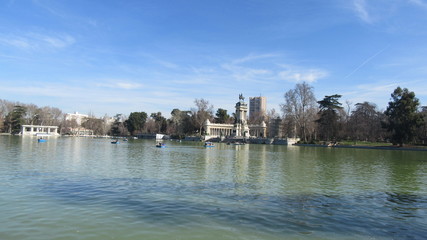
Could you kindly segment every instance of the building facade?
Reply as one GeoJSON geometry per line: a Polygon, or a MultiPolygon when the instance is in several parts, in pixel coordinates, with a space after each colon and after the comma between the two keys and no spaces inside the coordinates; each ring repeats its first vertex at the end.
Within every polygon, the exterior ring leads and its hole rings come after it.
{"type": "Polygon", "coordinates": [[[52,126],[32,125],[22,125],[21,128],[21,133],[24,137],[24,135],[37,136],[59,136],[58,129],[60,127],[56,126],[52,126]]]}
{"type": "Polygon", "coordinates": [[[283,126],[282,119],[278,117],[270,120],[269,125],[269,137],[274,138],[279,138],[283,137],[283,126]]]}
{"type": "Polygon", "coordinates": [[[265,116],[266,112],[266,97],[259,96],[261,97],[250,97],[249,100],[249,119],[254,119],[258,117],[262,117],[265,116]]]}
{"type": "Polygon", "coordinates": [[[211,123],[208,119],[205,121],[204,128],[207,135],[212,138],[217,137],[233,137],[238,138],[261,137],[266,137],[266,125],[263,121],[260,125],[248,125],[247,117],[248,107],[247,103],[245,103],[244,98],[242,94],[239,94],[239,100],[235,106],[235,120],[234,124],[219,124],[211,123]]]}
{"type": "Polygon", "coordinates": [[[67,113],[65,119],[66,120],[70,120],[68,121],[75,120],[78,125],[80,126],[82,123],[84,119],[89,117],[89,115],[83,114],[81,114],[77,112],[73,113],[67,113]]]}

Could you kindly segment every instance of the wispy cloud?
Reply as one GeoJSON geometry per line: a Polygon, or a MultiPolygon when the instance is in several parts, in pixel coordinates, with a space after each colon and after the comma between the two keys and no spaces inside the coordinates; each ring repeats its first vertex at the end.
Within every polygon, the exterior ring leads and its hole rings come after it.
{"type": "Polygon", "coordinates": [[[227,70],[235,80],[242,81],[259,81],[263,79],[272,75],[272,71],[268,69],[246,67],[233,64],[223,64],[221,67],[225,70],[227,70]]]}
{"type": "Polygon", "coordinates": [[[27,39],[22,37],[16,36],[0,36],[0,44],[23,49],[26,49],[31,47],[30,41],[27,39]]]}
{"type": "Polygon", "coordinates": [[[278,54],[266,53],[268,54],[254,54],[252,53],[242,58],[236,59],[232,61],[232,64],[239,64],[253,61],[263,59],[273,58],[278,56],[278,54]]]}
{"type": "Polygon", "coordinates": [[[367,23],[372,23],[373,20],[371,16],[368,11],[367,6],[366,0],[354,0],[353,3],[354,10],[359,18],[363,21],[367,23]]]}
{"type": "Polygon", "coordinates": [[[300,82],[304,81],[309,83],[313,83],[320,79],[327,77],[329,74],[326,70],[315,68],[308,68],[296,66],[288,65],[281,65],[283,69],[278,74],[279,78],[286,81],[293,82],[300,82]]]}
{"type": "Polygon", "coordinates": [[[156,64],[157,63],[162,66],[170,69],[175,69],[173,70],[179,69],[179,65],[176,64],[168,61],[160,60],[156,60],[156,64]]]}
{"type": "Polygon", "coordinates": [[[67,34],[60,34],[56,33],[48,35],[49,34],[44,34],[40,33],[30,32],[31,33],[19,34],[0,35],[0,44],[20,49],[27,50],[36,50],[55,49],[59,49],[67,47],[74,44],[76,42],[74,38],[67,34]]]}
{"type": "Polygon", "coordinates": [[[409,2],[413,4],[423,8],[427,10],[427,2],[426,2],[422,0],[409,0],[409,2]]]}
{"type": "Polygon", "coordinates": [[[130,90],[139,89],[143,87],[143,85],[139,83],[131,82],[133,81],[119,80],[107,80],[101,83],[97,83],[96,86],[99,87],[110,88],[117,89],[130,90]]]}

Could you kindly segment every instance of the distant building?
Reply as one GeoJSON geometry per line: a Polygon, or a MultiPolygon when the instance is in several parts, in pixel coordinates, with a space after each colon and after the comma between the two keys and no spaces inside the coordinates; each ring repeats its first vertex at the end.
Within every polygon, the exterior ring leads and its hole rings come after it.
{"type": "Polygon", "coordinates": [[[261,97],[250,97],[249,100],[249,119],[253,120],[254,119],[260,117],[264,117],[266,113],[266,97],[259,96],[261,97]]]}
{"type": "Polygon", "coordinates": [[[80,126],[84,119],[89,117],[89,115],[84,114],[80,114],[77,112],[73,113],[67,113],[65,119],[66,120],[70,120],[68,121],[75,120],[78,125],[80,126]]]}
{"type": "Polygon", "coordinates": [[[22,125],[21,128],[21,135],[41,136],[59,136],[58,129],[60,127],[56,126],[52,126],[32,125],[22,125]]]}
{"type": "Polygon", "coordinates": [[[268,135],[270,138],[279,138],[283,137],[283,128],[282,119],[278,117],[270,120],[269,124],[269,128],[268,135]]]}
{"type": "Polygon", "coordinates": [[[258,125],[248,125],[247,118],[248,105],[245,103],[244,98],[241,93],[239,96],[239,102],[237,102],[235,106],[236,110],[235,114],[236,118],[234,124],[218,124],[212,123],[207,119],[204,125],[205,130],[207,135],[211,137],[226,137],[245,138],[266,137],[266,125],[263,121],[258,125]]]}

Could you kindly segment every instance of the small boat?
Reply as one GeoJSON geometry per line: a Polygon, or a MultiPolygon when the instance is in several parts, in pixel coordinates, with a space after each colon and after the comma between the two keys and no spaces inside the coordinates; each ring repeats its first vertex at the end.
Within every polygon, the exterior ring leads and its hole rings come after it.
{"type": "Polygon", "coordinates": [[[204,147],[214,147],[215,145],[211,142],[205,142],[204,147]]]}
{"type": "Polygon", "coordinates": [[[116,140],[111,142],[111,144],[120,144],[119,140],[118,139],[116,140]]]}
{"type": "Polygon", "coordinates": [[[163,143],[157,143],[156,146],[158,148],[164,148],[167,146],[163,143]]]}
{"type": "Polygon", "coordinates": [[[38,141],[38,142],[42,143],[40,142],[47,142],[47,140],[42,138],[39,138],[38,141]]]}

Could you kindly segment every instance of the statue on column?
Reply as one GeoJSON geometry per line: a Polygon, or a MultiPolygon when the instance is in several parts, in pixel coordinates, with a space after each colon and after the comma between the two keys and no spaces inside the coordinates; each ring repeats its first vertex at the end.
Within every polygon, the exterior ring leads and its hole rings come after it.
{"type": "Polygon", "coordinates": [[[244,101],[244,99],[243,94],[239,94],[239,100],[244,101]]]}

